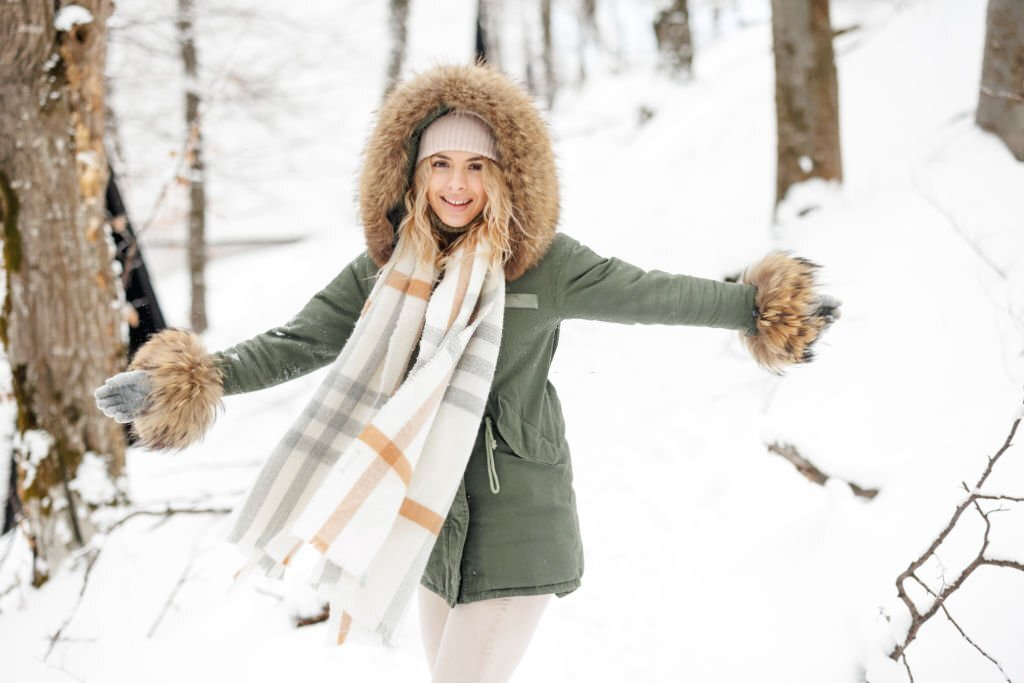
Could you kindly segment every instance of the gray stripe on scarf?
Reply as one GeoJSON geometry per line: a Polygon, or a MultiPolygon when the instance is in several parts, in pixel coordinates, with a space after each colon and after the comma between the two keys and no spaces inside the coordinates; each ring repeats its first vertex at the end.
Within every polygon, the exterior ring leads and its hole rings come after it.
{"type": "Polygon", "coordinates": [[[449,386],[444,395],[442,400],[443,402],[460,408],[474,415],[481,415],[485,407],[485,401],[476,395],[472,393],[454,386],[449,386]]]}
{"type": "Polygon", "coordinates": [[[455,372],[467,372],[486,380],[491,380],[495,371],[495,364],[480,357],[471,355],[467,351],[459,362],[455,372]]]}

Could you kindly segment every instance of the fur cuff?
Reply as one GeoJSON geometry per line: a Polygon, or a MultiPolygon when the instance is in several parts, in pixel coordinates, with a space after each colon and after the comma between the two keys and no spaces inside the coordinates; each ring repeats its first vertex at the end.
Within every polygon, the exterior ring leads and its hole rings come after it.
{"type": "Polygon", "coordinates": [[[757,334],[743,337],[744,343],[759,364],[770,371],[780,375],[790,365],[809,362],[813,359],[812,347],[829,321],[816,310],[819,294],[816,290],[815,271],[821,267],[812,261],[791,255],[783,251],[773,251],[745,271],[741,282],[756,286],[757,334]]]}
{"type": "Polygon", "coordinates": [[[133,429],[141,444],[153,450],[181,449],[201,439],[213,423],[220,408],[223,391],[222,375],[212,356],[206,352],[196,334],[185,330],[167,329],[152,337],[136,354],[129,369],[147,371],[152,384],[152,389],[142,414],[135,420],[133,429]]]}

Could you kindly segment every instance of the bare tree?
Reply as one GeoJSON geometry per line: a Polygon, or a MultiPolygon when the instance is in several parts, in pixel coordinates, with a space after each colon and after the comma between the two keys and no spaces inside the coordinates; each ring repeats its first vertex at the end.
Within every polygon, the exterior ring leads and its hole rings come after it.
{"type": "Polygon", "coordinates": [[[178,0],[177,28],[182,61],[186,79],[185,109],[187,140],[183,181],[189,190],[189,217],[188,246],[191,289],[191,309],[190,322],[193,329],[201,333],[207,329],[205,273],[207,248],[205,236],[206,220],[205,171],[203,161],[202,128],[200,114],[201,99],[198,79],[198,58],[194,33],[195,21],[193,0],[178,0]]]}
{"type": "Polygon", "coordinates": [[[693,71],[693,48],[689,20],[688,0],[673,0],[671,5],[658,14],[654,24],[654,29],[663,68],[674,76],[691,76],[693,71]]]}
{"type": "Polygon", "coordinates": [[[548,109],[552,107],[558,85],[554,61],[552,18],[552,0],[541,0],[541,18],[543,49],[542,55],[544,70],[545,92],[545,99],[548,109]]]}
{"type": "Polygon", "coordinates": [[[782,201],[790,186],[811,178],[842,181],[842,171],[838,110],[838,89],[829,14],[829,0],[772,0],[772,12],[776,83],[777,153],[776,202],[782,201]]]}
{"type": "Polygon", "coordinates": [[[995,134],[1004,141],[1017,160],[1024,161],[1024,4],[1018,0],[989,0],[987,12],[986,35],[982,74],[976,120],[980,127],[995,134]]]}
{"type": "Polygon", "coordinates": [[[385,93],[390,92],[398,82],[405,59],[407,44],[407,29],[409,9],[409,0],[390,0],[389,26],[392,39],[392,44],[385,93]]]}
{"type": "Polygon", "coordinates": [[[70,549],[86,543],[93,530],[89,508],[121,498],[115,482],[123,468],[124,439],[120,425],[99,415],[91,392],[125,364],[119,286],[112,270],[113,248],[103,210],[108,167],[103,146],[106,21],[112,9],[111,0],[77,0],[75,6],[50,0],[26,0],[0,5],[0,195],[6,289],[0,332],[11,368],[13,392],[17,407],[15,446],[19,524],[35,551],[33,583],[40,584],[70,549]],[[109,486],[79,488],[75,479],[83,463],[109,477],[109,486]]]}

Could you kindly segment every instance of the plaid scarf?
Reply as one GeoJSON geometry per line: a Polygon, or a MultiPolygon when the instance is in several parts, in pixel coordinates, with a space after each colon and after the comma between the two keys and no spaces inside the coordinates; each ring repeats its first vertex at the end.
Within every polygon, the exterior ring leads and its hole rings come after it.
{"type": "Polygon", "coordinates": [[[249,556],[241,572],[255,568],[278,578],[304,543],[320,552],[313,584],[330,605],[329,638],[341,645],[354,625],[390,640],[410,602],[459,485],[476,438],[495,370],[503,325],[505,280],[502,266],[488,267],[491,245],[483,239],[455,250],[437,288],[431,289],[439,274],[433,264],[420,262],[408,240],[402,239],[377,279],[351,335],[316,394],[270,456],[246,496],[232,514],[228,539],[249,556]],[[420,347],[412,371],[405,375],[417,342],[420,347]]]}

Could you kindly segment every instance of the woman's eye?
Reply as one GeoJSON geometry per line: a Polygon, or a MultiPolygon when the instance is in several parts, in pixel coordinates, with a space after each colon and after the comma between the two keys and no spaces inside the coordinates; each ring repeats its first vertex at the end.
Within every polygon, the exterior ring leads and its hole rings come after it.
{"type": "Polygon", "coordinates": [[[446,162],[439,160],[437,161],[432,162],[432,166],[436,168],[442,168],[447,166],[446,162]]]}
{"type": "Polygon", "coordinates": [[[469,169],[474,171],[478,171],[482,170],[482,164],[476,163],[469,165],[469,169]]]}

